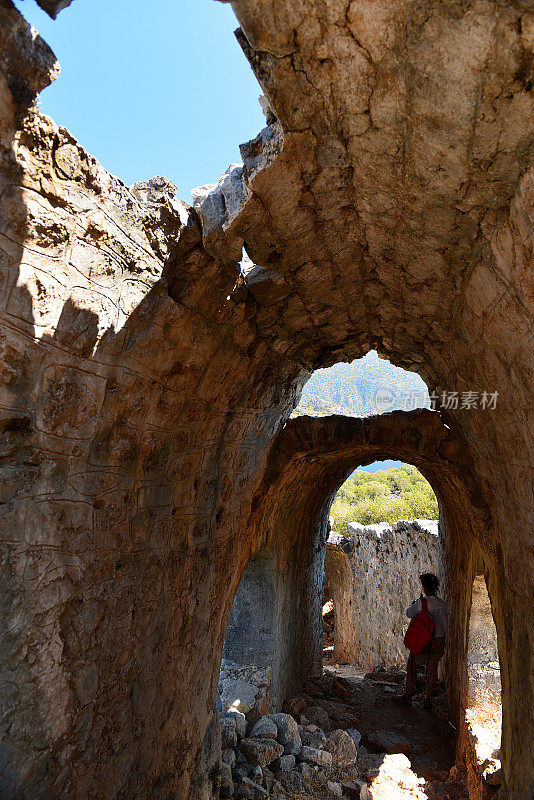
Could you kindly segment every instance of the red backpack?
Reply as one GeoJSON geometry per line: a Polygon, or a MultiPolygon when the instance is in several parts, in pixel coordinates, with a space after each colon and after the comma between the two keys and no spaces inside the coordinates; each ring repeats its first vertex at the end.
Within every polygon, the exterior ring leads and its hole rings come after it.
{"type": "Polygon", "coordinates": [[[423,650],[433,639],[435,626],[433,621],[428,612],[428,607],[427,598],[422,598],[422,611],[412,619],[404,637],[404,643],[407,649],[414,655],[419,655],[423,650]]]}

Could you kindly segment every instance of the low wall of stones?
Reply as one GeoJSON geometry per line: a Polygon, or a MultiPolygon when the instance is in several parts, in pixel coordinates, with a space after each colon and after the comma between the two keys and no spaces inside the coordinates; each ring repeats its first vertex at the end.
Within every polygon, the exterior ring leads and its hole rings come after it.
{"type": "Polygon", "coordinates": [[[379,666],[402,666],[407,659],[403,639],[408,622],[405,612],[406,608],[420,593],[419,575],[426,571],[440,575],[438,521],[416,520],[410,522],[403,521],[390,525],[384,523],[368,526],[349,523],[350,537],[344,537],[336,533],[331,533],[327,543],[325,562],[325,581],[334,602],[335,631],[334,638],[334,659],[357,664],[365,668],[379,666]]]}

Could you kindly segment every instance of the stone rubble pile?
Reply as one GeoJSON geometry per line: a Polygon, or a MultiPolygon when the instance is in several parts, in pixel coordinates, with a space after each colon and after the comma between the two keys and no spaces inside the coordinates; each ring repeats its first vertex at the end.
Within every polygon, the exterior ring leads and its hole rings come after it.
{"type": "Polygon", "coordinates": [[[297,697],[285,704],[293,713],[284,712],[265,714],[256,719],[255,706],[247,714],[232,708],[219,711],[222,741],[222,767],[220,797],[248,800],[261,800],[265,798],[281,800],[295,793],[306,794],[321,786],[325,797],[342,797],[349,788],[353,797],[359,796],[361,786],[357,780],[356,764],[361,735],[357,730],[333,729],[328,714],[321,708],[307,704],[305,698],[297,697]]]}
{"type": "Polygon", "coordinates": [[[239,712],[247,716],[248,721],[254,723],[269,710],[271,682],[272,677],[270,668],[261,668],[254,665],[241,665],[223,658],[219,679],[216,705],[219,712],[239,712]]]}
{"type": "Polygon", "coordinates": [[[372,691],[370,697],[376,697],[376,689],[383,692],[402,683],[404,676],[395,669],[376,668],[364,677],[342,677],[326,671],[322,676],[305,679],[300,694],[285,702],[280,713],[272,713],[269,703],[268,671],[253,667],[241,667],[225,662],[219,696],[227,699],[219,710],[222,744],[222,768],[219,798],[242,800],[333,800],[418,800],[467,797],[463,779],[449,781],[448,773],[435,766],[429,785],[412,768],[412,743],[398,732],[387,728],[387,714],[371,729],[363,723],[361,732],[354,727],[356,707],[361,709],[360,693],[372,691]],[[237,681],[223,689],[223,682],[237,681]],[[269,710],[258,715],[260,706],[269,710]],[[233,699],[237,689],[241,700],[233,699]]]}

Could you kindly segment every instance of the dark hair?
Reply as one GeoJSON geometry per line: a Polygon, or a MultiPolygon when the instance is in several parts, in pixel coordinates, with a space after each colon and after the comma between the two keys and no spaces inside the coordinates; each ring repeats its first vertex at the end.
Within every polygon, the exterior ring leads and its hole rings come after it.
{"type": "Polygon", "coordinates": [[[439,588],[439,580],[435,574],[431,573],[425,573],[419,576],[423,587],[428,590],[428,592],[432,593],[436,592],[439,588]]]}

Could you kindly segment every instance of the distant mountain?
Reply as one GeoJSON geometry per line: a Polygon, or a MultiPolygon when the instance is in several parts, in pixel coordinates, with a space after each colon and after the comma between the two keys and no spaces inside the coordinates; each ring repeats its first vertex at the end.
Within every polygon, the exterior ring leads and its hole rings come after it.
{"type": "Polygon", "coordinates": [[[396,410],[411,410],[415,408],[430,408],[430,400],[427,387],[422,379],[415,373],[404,370],[379,357],[376,351],[371,351],[362,359],[356,360],[349,364],[339,363],[330,368],[317,370],[304,386],[299,406],[293,411],[293,416],[308,414],[312,416],[323,416],[331,414],[343,414],[349,416],[364,416],[396,410]]]}

